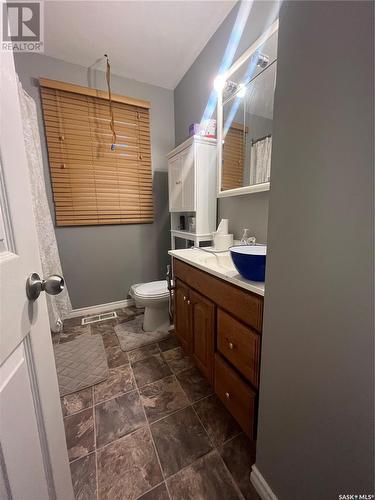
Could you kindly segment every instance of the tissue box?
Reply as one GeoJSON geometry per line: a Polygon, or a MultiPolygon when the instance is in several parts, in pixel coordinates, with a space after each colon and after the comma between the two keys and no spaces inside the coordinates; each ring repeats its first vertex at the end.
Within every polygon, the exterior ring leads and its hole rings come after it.
{"type": "Polygon", "coordinates": [[[215,138],[216,136],[216,120],[212,119],[208,119],[210,120],[205,120],[200,123],[191,124],[189,127],[189,136],[198,135],[210,138],[215,138]]]}

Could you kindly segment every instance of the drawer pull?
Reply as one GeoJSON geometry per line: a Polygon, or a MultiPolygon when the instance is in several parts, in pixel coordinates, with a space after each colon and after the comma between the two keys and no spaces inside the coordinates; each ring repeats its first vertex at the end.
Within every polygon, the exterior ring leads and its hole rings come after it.
{"type": "Polygon", "coordinates": [[[232,350],[234,349],[234,344],[231,342],[229,342],[228,345],[229,345],[229,349],[232,350]]]}
{"type": "Polygon", "coordinates": [[[230,394],[231,393],[227,392],[226,391],[225,396],[227,399],[230,399],[230,394]]]}

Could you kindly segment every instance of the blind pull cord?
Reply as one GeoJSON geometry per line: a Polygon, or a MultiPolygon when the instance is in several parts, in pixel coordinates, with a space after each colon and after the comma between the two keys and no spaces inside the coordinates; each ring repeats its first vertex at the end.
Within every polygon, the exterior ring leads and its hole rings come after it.
{"type": "Polygon", "coordinates": [[[106,78],[108,90],[109,100],[110,122],[110,128],[112,132],[112,141],[111,150],[114,151],[116,146],[116,135],[114,123],[114,119],[112,103],[112,98],[110,80],[110,62],[107,54],[103,54],[106,59],[106,78]]]}

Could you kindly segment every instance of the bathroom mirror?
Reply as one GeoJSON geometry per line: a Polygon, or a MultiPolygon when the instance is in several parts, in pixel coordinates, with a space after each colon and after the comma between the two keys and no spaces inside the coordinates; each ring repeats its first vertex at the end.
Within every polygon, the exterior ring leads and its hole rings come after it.
{"type": "Polygon", "coordinates": [[[218,197],[225,197],[269,190],[270,184],[271,151],[272,147],[273,106],[277,66],[277,46],[278,20],[231,66],[216,86],[218,94],[217,119],[217,149],[218,187],[218,197]]]}

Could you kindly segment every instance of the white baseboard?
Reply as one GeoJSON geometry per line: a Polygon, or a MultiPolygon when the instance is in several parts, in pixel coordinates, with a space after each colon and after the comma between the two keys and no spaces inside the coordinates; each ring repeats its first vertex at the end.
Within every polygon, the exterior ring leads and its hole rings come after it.
{"type": "Polygon", "coordinates": [[[250,477],[251,482],[262,500],[278,500],[276,496],[273,492],[268,484],[260,472],[255,465],[253,465],[250,477]]]}
{"type": "Polygon", "coordinates": [[[88,315],[93,315],[121,308],[133,306],[135,304],[133,299],[126,299],[124,300],[92,306],[82,308],[74,309],[70,312],[67,318],[71,318],[88,315]]]}

